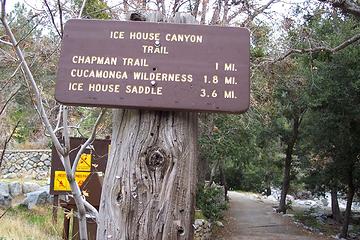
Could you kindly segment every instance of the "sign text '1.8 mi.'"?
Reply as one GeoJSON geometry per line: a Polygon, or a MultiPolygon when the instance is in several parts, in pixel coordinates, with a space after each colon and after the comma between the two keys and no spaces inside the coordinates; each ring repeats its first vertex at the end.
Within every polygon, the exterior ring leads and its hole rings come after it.
{"type": "Polygon", "coordinates": [[[87,106],[100,106],[126,108],[145,108],[165,110],[178,110],[240,113],[246,111],[249,105],[250,86],[249,79],[249,33],[247,29],[243,28],[139,22],[104,21],[98,20],[71,20],[66,23],[56,85],[56,99],[63,104],[87,106]]]}

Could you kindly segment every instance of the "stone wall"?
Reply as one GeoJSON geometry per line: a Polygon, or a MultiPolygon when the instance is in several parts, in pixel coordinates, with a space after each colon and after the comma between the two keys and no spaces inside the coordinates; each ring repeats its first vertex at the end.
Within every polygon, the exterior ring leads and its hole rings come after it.
{"type": "Polygon", "coordinates": [[[212,236],[212,225],[207,220],[201,219],[195,219],[195,221],[193,225],[194,229],[194,240],[210,240],[212,236]]]}
{"type": "Polygon", "coordinates": [[[30,178],[39,179],[44,179],[49,177],[50,168],[51,162],[51,150],[6,150],[0,171],[0,177],[5,178],[25,178],[32,179],[30,178]]]}

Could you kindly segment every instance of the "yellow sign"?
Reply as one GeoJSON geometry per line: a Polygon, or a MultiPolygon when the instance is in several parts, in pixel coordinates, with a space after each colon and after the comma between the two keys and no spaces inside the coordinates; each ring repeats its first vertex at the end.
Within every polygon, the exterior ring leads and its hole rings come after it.
{"type": "Polygon", "coordinates": [[[81,156],[77,166],[76,171],[91,171],[91,166],[92,154],[89,154],[83,153],[81,156]]]}
{"type": "MultiPolygon", "coordinates": [[[[71,190],[70,185],[67,179],[65,171],[55,171],[54,184],[54,191],[69,191],[71,190]]],[[[75,180],[80,187],[81,187],[84,182],[90,174],[90,172],[76,172],[75,175],[75,180]]]]}

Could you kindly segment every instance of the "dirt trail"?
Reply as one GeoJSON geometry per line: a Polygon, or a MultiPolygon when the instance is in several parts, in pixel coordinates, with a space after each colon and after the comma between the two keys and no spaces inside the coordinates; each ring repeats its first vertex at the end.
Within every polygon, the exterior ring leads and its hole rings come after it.
{"type": "Polygon", "coordinates": [[[225,226],[214,239],[219,240],[297,240],[322,240],[329,239],[306,231],[298,227],[287,218],[273,212],[271,203],[266,203],[247,194],[235,192],[229,192],[230,202],[230,207],[226,214],[225,219],[223,222],[225,226]]]}

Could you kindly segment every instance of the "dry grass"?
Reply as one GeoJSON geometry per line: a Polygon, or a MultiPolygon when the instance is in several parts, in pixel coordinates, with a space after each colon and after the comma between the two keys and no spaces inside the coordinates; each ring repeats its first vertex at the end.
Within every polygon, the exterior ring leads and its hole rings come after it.
{"type": "MultiPolygon", "coordinates": [[[[39,207],[31,210],[29,210],[23,207],[15,207],[8,210],[6,212],[0,219],[0,240],[54,240],[61,239],[62,227],[62,213],[59,209],[58,216],[58,224],[54,226],[52,223],[51,210],[51,206],[47,206],[43,207],[39,207]]],[[[6,211],[0,208],[0,216],[6,211]]]]}
{"type": "Polygon", "coordinates": [[[44,186],[48,184],[49,184],[49,180],[47,179],[38,180],[34,179],[30,178],[32,179],[25,178],[23,177],[12,179],[14,178],[2,178],[0,175],[0,182],[7,182],[5,183],[18,182],[22,183],[26,182],[30,182],[39,184],[40,186],[44,186]]]}

